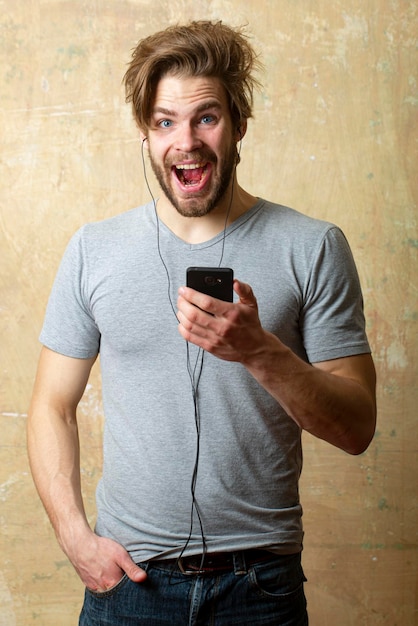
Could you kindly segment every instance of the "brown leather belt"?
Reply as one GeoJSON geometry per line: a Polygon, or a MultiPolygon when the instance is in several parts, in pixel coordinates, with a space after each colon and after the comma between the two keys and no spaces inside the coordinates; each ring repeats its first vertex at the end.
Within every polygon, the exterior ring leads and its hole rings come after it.
{"type": "Polygon", "coordinates": [[[178,559],[160,560],[151,561],[149,564],[169,566],[177,566],[182,573],[186,575],[199,575],[230,571],[234,571],[234,554],[243,557],[247,567],[274,558],[274,553],[260,549],[250,549],[237,552],[227,552],[209,553],[203,556],[202,554],[182,557],[178,559]]]}

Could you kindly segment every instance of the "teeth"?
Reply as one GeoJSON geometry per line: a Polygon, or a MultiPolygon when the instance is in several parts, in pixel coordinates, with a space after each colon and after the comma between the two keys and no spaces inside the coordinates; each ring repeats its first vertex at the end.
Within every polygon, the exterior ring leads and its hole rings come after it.
{"type": "Polygon", "coordinates": [[[198,169],[204,167],[204,165],[202,164],[178,164],[180,165],[176,165],[176,169],[181,170],[191,170],[198,169]]]}

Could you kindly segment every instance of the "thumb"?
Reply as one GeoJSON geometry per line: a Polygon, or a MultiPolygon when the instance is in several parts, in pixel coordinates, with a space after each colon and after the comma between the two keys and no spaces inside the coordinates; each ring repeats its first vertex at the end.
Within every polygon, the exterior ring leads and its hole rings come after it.
{"type": "Polygon", "coordinates": [[[237,294],[239,298],[241,303],[254,308],[257,308],[257,302],[252,289],[250,285],[239,281],[234,279],[234,290],[236,294],[237,294]]]}
{"type": "Polygon", "coordinates": [[[144,581],[147,577],[146,572],[137,565],[133,561],[127,552],[122,561],[119,565],[121,568],[133,582],[139,583],[144,581]]]}

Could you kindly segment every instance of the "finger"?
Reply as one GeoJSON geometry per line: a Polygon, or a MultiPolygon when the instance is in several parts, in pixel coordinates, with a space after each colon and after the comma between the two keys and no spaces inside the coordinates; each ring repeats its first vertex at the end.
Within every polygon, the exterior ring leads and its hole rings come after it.
{"type": "MultiPolygon", "coordinates": [[[[190,341],[194,343],[198,343],[200,339],[206,339],[210,333],[210,330],[208,326],[200,324],[196,321],[192,321],[185,315],[179,310],[177,314],[178,320],[179,322],[178,329],[180,333],[186,341],[190,341]]],[[[205,314],[207,318],[208,317],[212,319],[212,316],[205,314]]]]}
{"type": "Polygon", "coordinates": [[[131,566],[127,569],[126,573],[128,576],[133,582],[140,583],[145,581],[147,577],[147,573],[142,569],[134,563],[132,561],[132,566],[131,566]]]}
{"type": "Polygon", "coordinates": [[[239,281],[235,279],[234,282],[234,290],[236,294],[237,294],[239,298],[241,303],[250,306],[257,307],[257,301],[252,290],[251,286],[245,283],[239,281]]]}
{"type": "Polygon", "coordinates": [[[178,326],[178,331],[183,339],[188,342],[193,344],[201,348],[206,351],[211,351],[211,343],[203,337],[189,331],[183,326],[180,323],[178,326]]]}
{"type": "Polygon", "coordinates": [[[126,554],[119,563],[119,565],[121,568],[133,582],[139,583],[144,581],[147,577],[146,572],[137,565],[134,562],[131,558],[127,552],[126,554]]]}
{"type": "Polygon", "coordinates": [[[177,318],[180,324],[183,324],[189,331],[194,326],[201,326],[205,327],[212,316],[187,300],[179,296],[177,304],[178,308],[177,313],[177,318]]]}
{"type": "Polygon", "coordinates": [[[231,304],[187,287],[179,287],[179,297],[178,304],[180,305],[181,301],[185,301],[199,308],[204,312],[209,313],[214,316],[222,316],[227,311],[231,304]]]}

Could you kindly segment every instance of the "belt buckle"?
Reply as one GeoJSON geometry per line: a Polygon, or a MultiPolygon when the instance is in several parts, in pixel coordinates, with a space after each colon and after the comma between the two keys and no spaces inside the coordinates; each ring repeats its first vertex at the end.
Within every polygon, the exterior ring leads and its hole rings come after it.
{"type": "Polygon", "coordinates": [[[210,571],[206,568],[199,568],[201,567],[194,569],[189,567],[189,569],[183,562],[183,557],[182,557],[178,559],[177,564],[180,571],[183,575],[190,576],[191,576],[208,573],[206,572],[210,571]]]}

